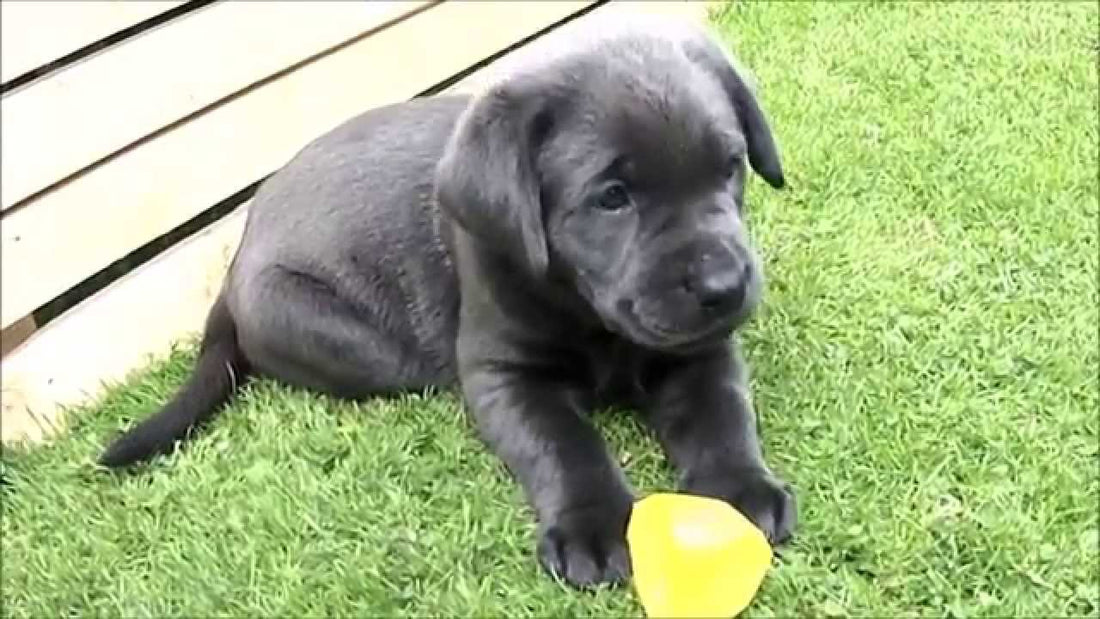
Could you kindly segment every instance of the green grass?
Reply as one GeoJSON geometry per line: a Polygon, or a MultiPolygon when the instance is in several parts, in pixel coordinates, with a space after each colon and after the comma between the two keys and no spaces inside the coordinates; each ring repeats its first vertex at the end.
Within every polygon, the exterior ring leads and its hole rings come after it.
{"type": "MultiPolygon", "coordinates": [[[[782,146],[792,189],[778,194],[756,180],[749,191],[755,236],[765,254],[770,281],[764,309],[745,334],[769,460],[797,489],[801,510],[797,541],[784,551],[747,616],[1096,616],[1100,611],[1098,552],[1098,262],[1097,7],[1094,3],[743,3],[724,11],[715,20],[756,74],[782,146]]],[[[349,404],[264,382],[254,384],[203,438],[139,475],[114,477],[95,471],[92,460],[113,432],[162,403],[186,375],[193,353],[185,347],[82,414],[73,432],[49,447],[3,453],[3,610],[9,616],[105,615],[625,616],[641,613],[632,590],[575,593],[540,575],[533,557],[533,525],[517,488],[472,435],[455,398],[448,394],[349,404]]],[[[673,480],[654,444],[628,417],[599,418],[641,492],[669,489],[673,480]]]]}

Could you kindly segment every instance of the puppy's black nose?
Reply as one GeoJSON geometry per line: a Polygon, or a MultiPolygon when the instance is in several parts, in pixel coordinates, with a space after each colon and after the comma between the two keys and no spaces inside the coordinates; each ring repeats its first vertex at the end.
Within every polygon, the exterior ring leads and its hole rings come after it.
{"type": "Polygon", "coordinates": [[[748,273],[747,269],[728,268],[709,270],[693,280],[689,288],[703,308],[710,312],[717,312],[726,311],[739,307],[744,299],[746,289],[748,273]]]}

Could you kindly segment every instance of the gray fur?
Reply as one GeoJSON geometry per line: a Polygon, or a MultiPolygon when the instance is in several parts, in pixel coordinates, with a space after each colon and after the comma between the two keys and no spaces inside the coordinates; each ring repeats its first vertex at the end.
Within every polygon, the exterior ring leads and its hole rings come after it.
{"type": "Polygon", "coordinates": [[[165,450],[169,442],[204,418],[235,389],[214,370],[224,366],[355,399],[430,386],[459,386],[481,436],[521,483],[539,521],[538,558],[546,568],[576,586],[621,581],[631,573],[623,535],[635,494],[585,415],[600,405],[633,406],[648,421],[680,475],[682,490],[721,497],[744,511],[777,543],[789,537],[795,523],[794,497],[767,468],[760,448],[745,368],[731,334],[751,316],[762,292],[763,274],[742,218],[748,166],[777,188],[785,184],[780,159],[764,114],[723,50],[699,30],[667,30],[648,26],[584,40],[564,53],[531,56],[478,96],[423,99],[366,112],[314,141],[262,186],[253,202],[242,242],[211,318],[196,375],[171,404],[108,450],[103,462],[118,466],[165,450]]]}

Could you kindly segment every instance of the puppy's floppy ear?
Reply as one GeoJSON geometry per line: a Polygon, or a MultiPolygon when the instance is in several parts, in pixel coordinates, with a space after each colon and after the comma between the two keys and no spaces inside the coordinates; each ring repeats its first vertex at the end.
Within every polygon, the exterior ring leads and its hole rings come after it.
{"type": "Polygon", "coordinates": [[[548,253],[542,216],[541,192],[536,164],[538,150],[551,122],[546,104],[541,102],[532,79],[519,79],[498,85],[476,98],[460,118],[436,170],[436,194],[439,206],[469,234],[485,242],[486,247],[503,251],[537,275],[542,275],[547,268],[548,253]]]}
{"type": "Polygon", "coordinates": [[[781,188],[786,184],[780,158],[769,124],[753,93],[739,74],[732,60],[716,41],[703,33],[684,43],[685,51],[689,58],[716,77],[732,103],[746,137],[749,162],[755,172],[774,188],[781,188]]]}

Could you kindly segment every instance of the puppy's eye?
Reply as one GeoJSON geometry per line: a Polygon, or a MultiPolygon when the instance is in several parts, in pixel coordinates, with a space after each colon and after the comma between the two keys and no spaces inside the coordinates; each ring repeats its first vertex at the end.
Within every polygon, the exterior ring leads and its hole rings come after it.
{"type": "Polygon", "coordinates": [[[596,205],[601,209],[611,211],[616,211],[624,208],[630,204],[630,197],[624,185],[619,182],[613,182],[604,188],[596,200],[596,205]]]}

